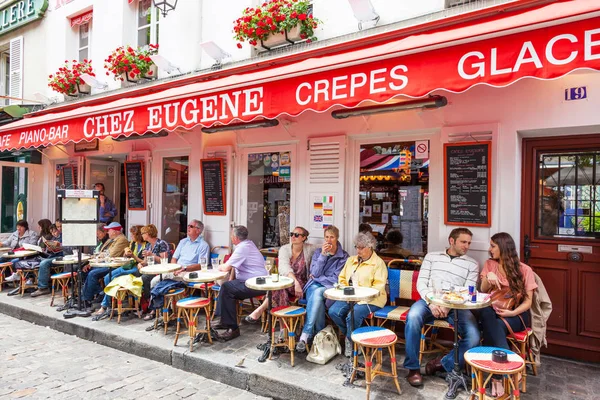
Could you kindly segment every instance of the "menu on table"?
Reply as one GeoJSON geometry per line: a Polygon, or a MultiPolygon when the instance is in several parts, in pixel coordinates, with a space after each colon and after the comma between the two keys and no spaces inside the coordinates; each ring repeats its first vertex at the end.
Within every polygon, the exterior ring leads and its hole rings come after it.
{"type": "Polygon", "coordinates": [[[445,223],[449,225],[482,226],[491,226],[491,142],[475,142],[469,143],[444,144],[445,208],[445,223]]]}
{"type": "Polygon", "coordinates": [[[201,159],[201,169],[203,193],[203,197],[204,215],[226,215],[226,199],[224,177],[224,168],[223,159],[211,158],[213,159],[201,159]]]}
{"type": "Polygon", "coordinates": [[[129,161],[124,163],[126,182],[126,187],[127,205],[129,210],[146,210],[145,195],[145,182],[143,161],[129,161]]]}

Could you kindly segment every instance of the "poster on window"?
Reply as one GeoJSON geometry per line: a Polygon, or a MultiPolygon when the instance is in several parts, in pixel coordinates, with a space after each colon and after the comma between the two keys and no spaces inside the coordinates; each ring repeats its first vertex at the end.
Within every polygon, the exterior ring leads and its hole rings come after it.
{"type": "Polygon", "coordinates": [[[321,231],[330,226],[333,225],[334,212],[334,196],[329,196],[325,195],[321,196],[313,196],[313,222],[312,227],[313,229],[321,231]]]}

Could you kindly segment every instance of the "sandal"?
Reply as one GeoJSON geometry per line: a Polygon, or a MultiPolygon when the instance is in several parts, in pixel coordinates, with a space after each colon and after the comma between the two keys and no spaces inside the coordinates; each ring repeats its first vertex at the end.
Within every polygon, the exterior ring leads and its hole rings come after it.
{"type": "Polygon", "coordinates": [[[249,324],[256,324],[260,322],[260,318],[256,319],[254,319],[249,315],[244,318],[244,322],[248,323],[249,324]]]}

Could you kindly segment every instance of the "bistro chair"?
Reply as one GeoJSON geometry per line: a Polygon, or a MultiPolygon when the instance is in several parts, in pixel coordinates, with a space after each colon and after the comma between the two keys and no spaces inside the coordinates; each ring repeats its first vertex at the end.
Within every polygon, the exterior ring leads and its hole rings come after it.
{"type": "MultiPolygon", "coordinates": [[[[3,285],[8,282],[5,281],[5,275],[6,271],[9,271],[11,275],[12,274],[13,274],[12,262],[8,262],[0,263],[0,291],[2,291],[3,285]]],[[[16,283],[14,281],[12,285],[16,287],[16,283]]]]}
{"type": "MultiPolygon", "coordinates": [[[[175,288],[170,291],[164,295],[164,303],[162,311],[164,327],[164,332],[166,336],[168,329],[168,324],[171,319],[175,317],[177,310],[177,302],[185,296],[186,288],[175,288]]],[[[157,311],[156,315],[157,315],[155,322],[155,329],[158,323],[158,317],[159,313],[157,311]]]]}
{"type": "Polygon", "coordinates": [[[412,256],[406,259],[393,259],[389,261],[387,265],[389,269],[412,270],[417,271],[420,269],[422,263],[420,259],[416,258],[412,258],[412,256]]]}
{"type": "Polygon", "coordinates": [[[51,299],[50,306],[53,306],[55,297],[56,289],[60,289],[63,297],[63,304],[66,304],[68,299],[69,293],[69,284],[71,281],[71,277],[73,277],[74,285],[77,281],[77,272],[62,272],[51,275],[51,299]]]}
{"type": "Polygon", "coordinates": [[[269,359],[271,359],[273,352],[276,347],[286,347],[289,349],[291,358],[291,366],[294,367],[294,357],[296,341],[296,331],[303,326],[306,313],[304,308],[296,306],[283,306],[271,309],[272,327],[272,336],[271,349],[269,359]],[[281,329],[283,329],[284,339],[282,343],[277,343],[277,337],[275,327],[278,322],[281,329]]]}
{"type": "Polygon", "coordinates": [[[141,312],[140,301],[140,297],[136,296],[130,291],[124,287],[120,287],[114,297],[112,297],[112,308],[109,319],[112,319],[115,309],[117,310],[117,323],[120,324],[123,313],[129,311],[134,311],[138,314],[138,318],[142,318],[141,312]],[[124,306],[124,301],[127,301],[127,306],[124,306]]]}
{"type": "MultiPolygon", "coordinates": [[[[530,364],[534,376],[537,376],[537,367],[530,344],[530,339],[532,335],[532,328],[528,328],[524,331],[514,333],[514,338],[510,333],[507,337],[509,343],[515,352],[517,352],[525,362],[526,366],[530,364]]],[[[521,386],[521,391],[526,394],[527,368],[524,368],[522,375],[521,386]]]]}
{"type": "Polygon", "coordinates": [[[39,265],[34,268],[24,269],[26,268],[21,268],[17,269],[17,273],[19,274],[20,278],[20,296],[22,297],[27,289],[33,288],[37,288],[38,275],[38,271],[39,265]],[[31,283],[27,283],[28,280],[31,280],[31,283]]]}
{"type": "Polygon", "coordinates": [[[197,333],[206,333],[209,343],[212,343],[209,313],[210,300],[204,297],[187,297],[177,301],[177,324],[174,343],[176,347],[180,332],[181,323],[184,323],[188,328],[189,342],[190,352],[193,351],[194,340],[197,333]],[[198,313],[203,309],[206,317],[205,324],[205,329],[200,331],[197,327],[198,321],[198,313]]]}
{"type": "Polygon", "coordinates": [[[477,398],[481,400],[487,399],[486,392],[486,387],[489,383],[493,375],[498,375],[502,376],[504,388],[504,395],[498,399],[509,399],[520,400],[520,395],[518,381],[518,377],[525,369],[525,362],[520,356],[512,351],[500,348],[479,346],[468,350],[464,355],[464,359],[466,363],[471,369],[472,393],[470,399],[477,398]],[[507,353],[507,362],[497,362],[492,360],[492,353],[495,349],[507,353]]]}

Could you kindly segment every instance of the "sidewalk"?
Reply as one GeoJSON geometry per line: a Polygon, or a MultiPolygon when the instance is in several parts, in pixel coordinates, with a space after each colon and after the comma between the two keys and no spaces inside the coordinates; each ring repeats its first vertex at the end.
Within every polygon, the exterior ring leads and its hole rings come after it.
{"type": "MultiPolygon", "coordinates": [[[[187,330],[180,338],[177,346],[173,347],[174,329],[170,327],[166,337],[163,330],[148,332],[144,329],[151,324],[134,317],[124,318],[119,326],[115,319],[94,322],[89,318],[77,318],[65,320],[55,308],[49,306],[50,298],[46,296],[36,298],[15,296],[9,297],[4,290],[0,295],[0,313],[11,316],[139,356],[156,361],[263,396],[284,399],[365,399],[364,380],[359,380],[354,388],[343,387],[344,376],[334,367],[347,359],[339,356],[323,366],[306,362],[304,355],[297,355],[294,368],[290,364],[289,354],[284,354],[273,360],[260,364],[257,359],[261,353],[255,346],[265,340],[266,336],[259,333],[259,327],[242,325],[242,337],[225,343],[202,344],[189,353],[187,330]],[[244,358],[242,368],[235,366],[244,358]]],[[[600,380],[596,379],[600,372],[600,366],[591,365],[546,357],[539,376],[528,378],[528,392],[521,397],[527,399],[592,399],[600,397],[600,380]]],[[[425,377],[425,385],[419,389],[409,386],[404,377],[407,371],[402,368],[403,352],[400,348],[397,354],[399,379],[404,399],[443,399],[446,391],[446,385],[443,379],[438,377],[425,377]]],[[[385,399],[398,397],[391,379],[377,377],[372,386],[372,399],[385,399]]],[[[456,399],[467,399],[467,395],[462,391],[456,399]]]]}

